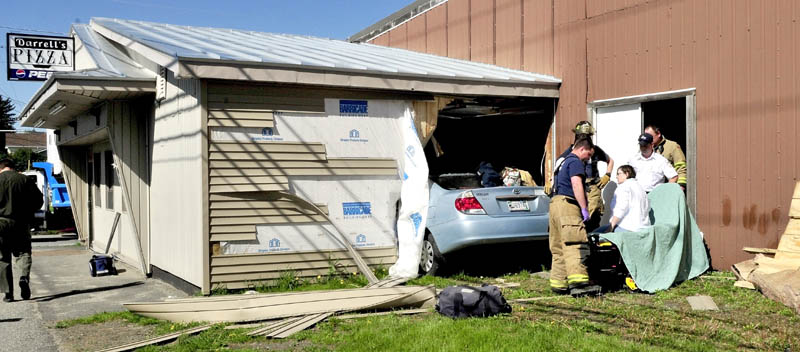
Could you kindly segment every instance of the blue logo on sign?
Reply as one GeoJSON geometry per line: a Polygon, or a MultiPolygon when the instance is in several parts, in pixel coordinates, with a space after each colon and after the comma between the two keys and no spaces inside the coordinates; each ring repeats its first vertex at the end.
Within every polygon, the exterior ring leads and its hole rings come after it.
{"type": "Polygon", "coordinates": [[[273,136],[273,132],[274,133],[272,128],[263,128],[261,132],[262,136],[273,136]]]}
{"type": "Polygon", "coordinates": [[[358,234],[360,235],[356,236],[356,243],[366,243],[366,236],[362,234],[358,234]]]}
{"type": "Polygon", "coordinates": [[[350,130],[348,134],[348,138],[341,138],[340,141],[345,142],[368,142],[368,139],[364,138],[360,138],[360,132],[356,129],[352,129],[354,130],[350,130]]]}
{"type": "Polygon", "coordinates": [[[261,129],[261,135],[259,136],[252,136],[251,139],[255,141],[260,140],[275,141],[279,141],[283,140],[283,137],[277,136],[276,137],[274,128],[266,127],[261,129]]]}
{"type": "Polygon", "coordinates": [[[366,116],[368,113],[368,105],[367,101],[359,100],[340,100],[339,109],[340,115],[345,116],[366,116]]]}
{"type": "Polygon", "coordinates": [[[422,220],[422,218],[420,214],[415,212],[416,213],[411,214],[410,217],[415,227],[415,230],[416,234],[419,234],[419,230],[422,220]]]}
{"type": "Polygon", "coordinates": [[[345,218],[365,218],[371,216],[371,202],[346,202],[342,204],[343,210],[343,214],[345,218]]]}
{"type": "Polygon", "coordinates": [[[17,72],[15,73],[17,78],[24,78],[26,75],[26,71],[23,69],[19,69],[15,71],[17,72]]]}
{"type": "Polygon", "coordinates": [[[274,238],[269,241],[269,247],[271,248],[275,248],[280,247],[280,240],[276,238],[274,238]]]}

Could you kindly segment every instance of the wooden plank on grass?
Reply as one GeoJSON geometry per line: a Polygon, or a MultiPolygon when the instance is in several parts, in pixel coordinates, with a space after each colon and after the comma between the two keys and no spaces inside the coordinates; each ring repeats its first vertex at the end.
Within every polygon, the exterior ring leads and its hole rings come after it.
{"type": "Polygon", "coordinates": [[[195,334],[206,330],[212,327],[214,324],[207,324],[194,328],[149,339],[118,346],[102,350],[97,352],[114,352],[131,351],[143,347],[160,343],[162,343],[174,340],[181,336],[195,334]]]}
{"type": "Polygon", "coordinates": [[[747,281],[739,280],[741,281],[737,281],[734,283],[734,287],[744,288],[752,290],[755,290],[755,285],[752,283],[747,281]]]}

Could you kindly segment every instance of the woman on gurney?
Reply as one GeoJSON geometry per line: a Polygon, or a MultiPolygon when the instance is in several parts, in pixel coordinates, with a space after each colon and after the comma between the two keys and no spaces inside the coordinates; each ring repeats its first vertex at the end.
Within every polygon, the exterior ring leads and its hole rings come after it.
{"type": "Polygon", "coordinates": [[[617,170],[617,180],[618,186],[611,201],[612,215],[609,227],[606,232],[622,232],[637,231],[644,227],[651,226],[649,215],[650,207],[646,192],[635,179],[636,173],[632,166],[628,165],[622,165],[617,170]]]}

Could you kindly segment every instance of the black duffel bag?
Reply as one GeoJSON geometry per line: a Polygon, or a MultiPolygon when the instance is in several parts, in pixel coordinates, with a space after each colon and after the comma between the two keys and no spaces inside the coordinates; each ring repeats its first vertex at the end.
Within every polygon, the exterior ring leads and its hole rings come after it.
{"type": "Polygon", "coordinates": [[[478,317],[485,317],[492,316],[503,313],[510,313],[512,309],[503,296],[501,291],[497,286],[484,284],[480,287],[464,286],[450,286],[445,288],[439,295],[436,310],[441,314],[453,318],[478,317]]]}

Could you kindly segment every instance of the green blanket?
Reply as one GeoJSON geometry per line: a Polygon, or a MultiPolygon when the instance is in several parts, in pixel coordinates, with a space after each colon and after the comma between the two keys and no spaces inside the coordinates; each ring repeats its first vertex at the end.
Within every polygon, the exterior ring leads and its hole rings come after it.
{"type": "Polygon", "coordinates": [[[601,236],[615,244],[619,249],[623,260],[637,286],[643,291],[652,292],[668,289],[674,284],[696,277],[706,271],[709,266],[708,259],[701,233],[687,206],[685,197],[678,184],[667,184],[656,187],[648,196],[652,210],[650,215],[653,226],[634,232],[605,233],[601,236]]]}

